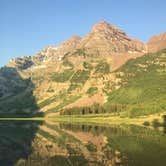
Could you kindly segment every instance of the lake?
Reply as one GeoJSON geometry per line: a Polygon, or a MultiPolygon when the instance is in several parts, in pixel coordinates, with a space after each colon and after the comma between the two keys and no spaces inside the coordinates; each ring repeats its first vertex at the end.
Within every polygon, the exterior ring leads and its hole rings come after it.
{"type": "Polygon", "coordinates": [[[59,123],[51,121],[0,121],[0,166],[166,166],[166,135],[163,131],[132,125],[105,125],[79,124],[59,123]]]}

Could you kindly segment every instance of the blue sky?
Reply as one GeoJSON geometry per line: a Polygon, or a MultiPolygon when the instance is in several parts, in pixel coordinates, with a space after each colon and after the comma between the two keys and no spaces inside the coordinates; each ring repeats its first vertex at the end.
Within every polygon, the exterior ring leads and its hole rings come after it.
{"type": "Polygon", "coordinates": [[[166,0],[0,0],[0,66],[6,64],[10,58],[27,55],[33,55],[41,49],[49,45],[57,45],[71,36],[71,35],[76,34],[80,35],[81,37],[87,34],[91,29],[92,25],[101,21],[104,20],[119,27],[131,36],[145,42],[154,34],[159,34],[166,31],[166,0]]]}

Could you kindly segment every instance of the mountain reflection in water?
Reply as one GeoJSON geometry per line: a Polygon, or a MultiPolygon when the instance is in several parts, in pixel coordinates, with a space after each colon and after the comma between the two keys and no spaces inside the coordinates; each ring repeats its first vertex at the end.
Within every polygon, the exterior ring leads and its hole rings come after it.
{"type": "Polygon", "coordinates": [[[69,165],[76,166],[122,166],[164,166],[166,163],[166,135],[160,131],[132,125],[106,126],[88,125],[59,123],[48,121],[44,123],[32,121],[16,122],[2,121],[0,124],[0,165],[5,166],[20,166],[24,165],[29,166],[71,166],[69,165]]]}

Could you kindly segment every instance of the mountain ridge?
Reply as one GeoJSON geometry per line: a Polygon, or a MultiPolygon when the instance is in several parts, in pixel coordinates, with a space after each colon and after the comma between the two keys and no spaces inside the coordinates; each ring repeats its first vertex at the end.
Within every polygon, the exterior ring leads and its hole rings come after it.
{"type": "MultiPolygon", "coordinates": [[[[160,50],[166,48],[165,42],[166,40],[166,32],[162,34],[154,36],[148,40],[147,44],[146,44],[136,39],[129,37],[124,31],[113,25],[112,25],[105,21],[101,21],[98,23],[93,25],[92,29],[91,30],[86,36],[82,37],[82,38],[77,35],[73,35],[65,41],[63,42],[58,46],[49,46],[43,49],[33,56],[30,56],[14,58],[6,65],[13,68],[18,62],[20,65],[22,60],[23,66],[26,64],[25,66],[30,67],[37,64],[36,62],[40,61],[40,62],[44,61],[61,60],[64,56],[64,55],[74,51],[81,48],[86,48],[90,55],[91,54],[98,54],[101,56],[112,56],[115,54],[127,54],[126,56],[128,56],[128,54],[138,54],[150,52],[155,52],[160,50]],[[157,48],[153,46],[155,43],[159,43],[160,41],[160,48],[157,49],[157,48]]],[[[129,59],[131,58],[130,56],[129,59]]]]}
{"type": "MultiPolygon", "coordinates": [[[[32,57],[31,60],[33,65],[37,64],[34,61],[38,59],[38,61],[45,61],[50,59],[51,60],[61,60],[65,54],[66,54],[71,51],[74,51],[75,49],[86,48],[89,53],[92,54],[96,54],[97,51],[102,56],[110,56],[115,53],[130,53],[138,50],[138,52],[146,52],[146,49],[143,43],[135,39],[133,39],[127,36],[125,32],[124,32],[118,28],[110,24],[105,21],[102,21],[97,24],[94,25],[91,30],[86,36],[82,38],[77,35],[74,35],[69,38],[58,46],[49,46],[37,53],[37,55],[31,56],[28,58],[32,57]],[[92,43],[93,44],[88,44],[88,43],[92,43]],[[118,36],[117,38],[115,37],[118,36]]],[[[10,64],[13,63],[17,64],[17,59],[18,59],[20,65],[20,60],[24,61],[24,58],[17,58],[9,62],[8,66],[14,66],[10,64]]],[[[28,57],[25,57],[25,61],[27,61],[28,57]]]]}
{"type": "Polygon", "coordinates": [[[162,49],[166,48],[166,31],[158,35],[156,35],[151,37],[147,44],[148,48],[148,52],[156,52],[162,49]]]}
{"type": "MultiPolygon", "coordinates": [[[[120,68],[131,59],[136,61],[145,57],[149,57],[149,62],[153,64],[154,63],[149,56],[147,45],[141,42],[131,38],[124,32],[118,28],[103,21],[93,26],[94,27],[86,36],[82,38],[76,35],[72,36],[64,42],[58,46],[49,46],[40,51],[35,56],[17,58],[10,61],[4,69],[6,69],[10,76],[9,78],[17,83],[20,80],[12,74],[8,68],[12,68],[17,71],[20,76],[24,80],[30,80],[34,86],[33,90],[33,94],[40,108],[40,111],[45,113],[46,115],[55,113],[65,108],[70,108],[80,106],[89,106],[97,103],[102,105],[108,102],[110,94],[119,89],[123,86],[122,82],[129,81],[118,76],[123,75],[123,71],[117,74],[116,70],[120,68]]],[[[7,80],[6,79],[0,70],[0,77],[3,85],[0,88],[0,92],[6,93],[5,95],[10,97],[14,89],[14,87],[8,91],[5,90],[9,87],[3,80],[7,80]]],[[[161,56],[159,61],[155,55],[155,63],[159,63],[161,65],[165,65],[165,61],[162,61],[162,55],[158,54],[161,56]]],[[[131,72],[134,68],[134,64],[125,76],[133,77],[131,72]]],[[[159,67],[155,70],[160,70],[161,74],[165,70],[159,67]]],[[[138,65],[144,66],[142,62],[138,65]]],[[[2,94],[0,99],[4,100],[2,94]]],[[[0,106],[4,103],[0,101],[0,106]]],[[[166,56],[163,52],[163,58],[166,56]]],[[[150,79],[149,74],[147,79],[150,79]]]]}

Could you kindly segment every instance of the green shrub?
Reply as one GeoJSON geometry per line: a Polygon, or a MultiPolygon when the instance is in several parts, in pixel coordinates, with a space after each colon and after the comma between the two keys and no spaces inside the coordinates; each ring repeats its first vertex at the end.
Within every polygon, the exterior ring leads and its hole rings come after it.
{"type": "Polygon", "coordinates": [[[74,66],[72,63],[72,61],[71,63],[68,59],[64,59],[63,64],[64,66],[73,68],[74,66]]]}
{"type": "Polygon", "coordinates": [[[81,97],[76,95],[74,96],[67,96],[69,97],[65,96],[66,97],[62,99],[64,100],[61,99],[61,103],[55,107],[48,109],[45,113],[45,115],[53,112],[58,112],[64,108],[62,107],[68,106],[66,105],[70,105],[69,104],[74,102],[80,98],[81,97]]]}
{"type": "Polygon", "coordinates": [[[83,62],[83,65],[85,69],[92,70],[93,68],[93,67],[90,63],[86,62],[83,62]]]}
{"type": "Polygon", "coordinates": [[[54,92],[54,89],[50,87],[47,89],[47,92],[52,93],[54,92]]]}
{"type": "Polygon", "coordinates": [[[132,107],[130,107],[128,111],[128,117],[131,118],[138,117],[136,116],[140,115],[140,108],[136,106],[132,107]]]}
{"type": "Polygon", "coordinates": [[[43,76],[36,76],[34,75],[30,78],[34,81],[42,81],[44,79],[43,76]]]}
{"type": "Polygon", "coordinates": [[[68,89],[68,91],[69,93],[81,87],[79,84],[77,84],[71,83],[68,89]]]}
{"type": "Polygon", "coordinates": [[[108,74],[110,71],[110,65],[106,62],[102,62],[98,63],[98,64],[95,68],[95,73],[97,73],[108,74]]]}
{"type": "Polygon", "coordinates": [[[77,83],[86,84],[84,83],[88,80],[90,73],[90,71],[82,70],[78,70],[73,76],[71,79],[71,82],[73,83],[77,83]]]}
{"type": "Polygon", "coordinates": [[[98,88],[96,87],[91,87],[86,91],[88,92],[85,92],[91,96],[95,94],[98,90],[98,88]]]}
{"type": "Polygon", "coordinates": [[[152,122],[152,126],[155,128],[157,128],[161,126],[161,123],[157,120],[159,119],[154,119],[152,122]]]}
{"type": "Polygon", "coordinates": [[[73,74],[75,72],[73,70],[67,69],[68,70],[63,70],[65,71],[61,73],[57,73],[57,72],[52,74],[51,79],[52,81],[59,82],[64,82],[69,80],[73,74]]]}
{"type": "Polygon", "coordinates": [[[163,115],[163,126],[166,127],[166,115],[163,115]]]}
{"type": "Polygon", "coordinates": [[[37,105],[41,108],[42,108],[50,104],[59,100],[63,100],[66,96],[66,93],[61,93],[58,95],[56,95],[46,99],[39,104],[37,105]]]}
{"type": "Polygon", "coordinates": [[[87,146],[86,144],[87,149],[91,152],[97,152],[97,149],[96,144],[95,146],[92,142],[88,142],[87,146]]]}
{"type": "Polygon", "coordinates": [[[145,126],[150,126],[150,123],[147,121],[146,121],[142,124],[145,126]]]}
{"type": "Polygon", "coordinates": [[[76,50],[73,54],[75,55],[84,56],[85,58],[86,52],[85,48],[79,48],[81,49],[76,49],[76,50]]]}

